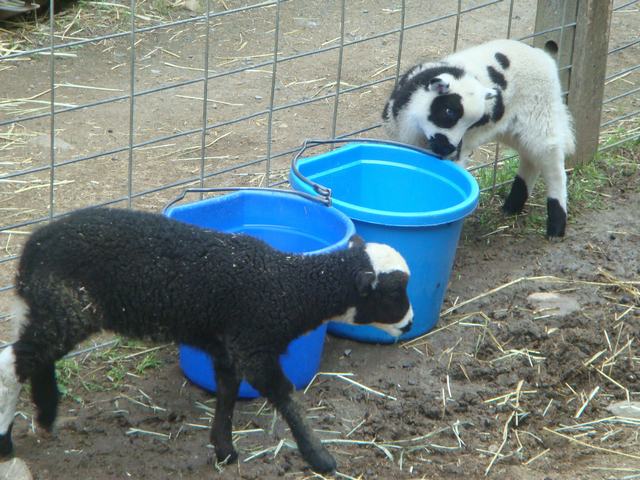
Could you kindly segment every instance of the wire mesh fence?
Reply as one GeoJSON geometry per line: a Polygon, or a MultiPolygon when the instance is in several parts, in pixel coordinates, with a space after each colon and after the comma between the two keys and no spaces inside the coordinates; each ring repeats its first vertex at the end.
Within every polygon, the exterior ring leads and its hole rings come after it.
{"type": "MultiPolygon", "coordinates": [[[[532,42],[536,37],[559,31],[561,39],[577,25],[573,18],[563,18],[555,27],[535,31],[536,0],[432,1],[416,0],[310,1],[180,0],[82,1],[57,5],[51,0],[52,16],[11,17],[0,26],[0,318],[7,319],[14,273],[21,246],[34,227],[71,210],[99,204],[157,210],[186,186],[269,186],[285,184],[290,156],[306,138],[381,137],[380,118],[384,102],[399,74],[411,65],[493,38],[510,37],[532,42]]],[[[639,113],[640,1],[614,1],[602,118],[603,149],[640,136],[639,113]]],[[[473,170],[494,169],[506,156],[491,146],[477,153],[473,170]]],[[[571,62],[560,65],[561,71],[571,71],[571,62]]],[[[0,12],[9,4],[0,0],[0,12]]]]}

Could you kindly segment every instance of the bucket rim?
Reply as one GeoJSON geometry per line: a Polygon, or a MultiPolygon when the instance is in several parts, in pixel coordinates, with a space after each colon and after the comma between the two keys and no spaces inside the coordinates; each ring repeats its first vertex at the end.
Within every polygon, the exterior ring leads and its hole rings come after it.
{"type": "MultiPolygon", "coordinates": [[[[305,208],[309,208],[312,215],[316,212],[321,212],[329,217],[334,217],[344,228],[344,233],[329,245],[321,248],[302,252],[301,255],[313,255],[329,253],[346,247],[352,236],[356,234],[356,230],[351,218],[338,209],[301,196],[295,195],[296,191],[288,189],[283,189],[279,191],[263,189],[241,189],[222,195],[207,198],[193,202],[171,206],[165,210],[164,215],[176,220],[175,215],[182,211],[187,211],[200,206],[213,205],[232,201],[243,198],[258,198],[262,201],[266,197],[285,201],[292,204],[296,204],[305,208]]],[[[266,216],[263,225],[268,225],[274,218],[266,216]]],[[[285,227],[290,227],[286,223],[272,222],[272,226],[281,225],[285,227]]],[[[268,206],[265,206],[265,211],[268,211],[268,206]]]]}
{"type": "MultiPolygon", "coordinates": [[[[453,182],[466,195],[464,199],[456,204],[442,209],[426,211],[400,212],[370,208],[343,200],[336,196],[334,191],[331,196],[332,204],[354,220],[374,224],[401,227],[426,227],[437,226],[459,221],[463,219],[474,211],[479,202],[480,188],[475,178],[464,168],[452,161],[438,158],[426,152],[400,144],[381,141],[373,143],[365,141],[350,143],[327,152],[299,159],[297,166],[298,170],[304,170],[305,166],[332,156],[342,155],[351,150],[363,149],[390,152],[401,152],[414,157],[421,156],[427,161],[438,166],[439,171],[447,170],[454,173],[461,180],[453,182]]],[[[294,189],[310,193],[315,191],[295,173],[292,168],[289,173],[289,181],[294,189]]],[[[379,160],[400,165],[415,166],[415,164],[398,159],[380,158],[379,160]]],[[[315,182],[318,174],[313,174],[308,177],[315,182]]],[[[434,173],[434,178],[443,175],[434,173]]],[[[352,163],[360,161],[356,157],[352,163]]],[[[331,186],[322,186],[329,189],[331,186]]]]}

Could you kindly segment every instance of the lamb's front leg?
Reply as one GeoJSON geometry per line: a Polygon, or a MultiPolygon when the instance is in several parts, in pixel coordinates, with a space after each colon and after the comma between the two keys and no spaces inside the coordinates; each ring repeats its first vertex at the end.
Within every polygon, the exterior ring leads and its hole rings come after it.
{"type": "Polygon", "coordinates": [[[512,215],[521,213],[529,196],[532,191],[540,172],[540,161],[534,157],[523,151],[519,151],[520,156],[520,160],[517,174],[513,181],[510,192],[503,205],[502,209],[505,214],[512,215]]]}
{"type": "Polygon", "coordinates": [[[315,472],[324,473],[333,472],[336,468],[336,461],[323,445],[303,416],[301,409],[291,396],[293,389],[291,382],[287,379],[278,363],[277,356],[265,355],[258,355],[251,359],[252,368],[246,372],[249,383],[271,402],[285,419],[296,441],[299,451],[315,472]]]}
{"type": "Polygon", "coordinates": [[[229,463],[235,462],[238,455],[233,445],[232,436],[232,421],[234,408],[236,401],[240,381],[231,363],[225,356],[217,356],[214,363],[216,375],[217,389],[217,395],[215,415],[213,425],[210,434],[210,441],[214,445],[217,459],[220,462],[225,461],[229,463]]]}

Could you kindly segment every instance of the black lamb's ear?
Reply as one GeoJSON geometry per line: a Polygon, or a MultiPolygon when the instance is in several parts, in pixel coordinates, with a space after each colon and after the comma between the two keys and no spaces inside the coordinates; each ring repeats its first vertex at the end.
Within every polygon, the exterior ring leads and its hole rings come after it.
{"type": "Polygon", "coordinates": [[[363,298],[369,295],[373,288],[373,284],[375,280],[375,273],[371,271],[361,271],[357,273],[356,280],[356,287],[359,293],[363,298]]]}
{"type": "Polygon", "coordinates": [[[364,247],[365,243],[363,239],[359,235],[355,234],[354,235],[353,234],[349,240],[348,247],[349,248],[358,247],[364,247]]]}

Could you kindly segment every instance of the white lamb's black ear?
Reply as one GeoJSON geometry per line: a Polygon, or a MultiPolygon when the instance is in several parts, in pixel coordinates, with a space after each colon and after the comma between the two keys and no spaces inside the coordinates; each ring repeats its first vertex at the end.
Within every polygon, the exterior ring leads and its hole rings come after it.
{"type": "Polygon", "coordinates": [[[494,88],[490,88],[486,90],[485,97],[486,100],[492,99],[497,97],[499,92],[498,89],[494,88]]]}
{"type": "Polygon", "coordinates": [[[449,84],[444,81],[439,77],[435,77],[429,81],[429,90],[435,92],[440,95],[441,94],[447,94],[449,91],[449,84]]]}
{"type": "Polygon", "coordinates": [[[373,284],[376,277],[374,272],[370,271],[361,271],[357,273],[356,280],[356,287],[360,296],[365,297],[370,294],[373,289],[373,284]]]}
{"type": "Polygon", "coordinates": [[[348,248],[359,247],[364,247],[365,243],[363,239],[359,235],[355,234],[354,235],[353,234],[349,240],[348,247],[348,248]]]}

